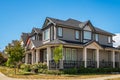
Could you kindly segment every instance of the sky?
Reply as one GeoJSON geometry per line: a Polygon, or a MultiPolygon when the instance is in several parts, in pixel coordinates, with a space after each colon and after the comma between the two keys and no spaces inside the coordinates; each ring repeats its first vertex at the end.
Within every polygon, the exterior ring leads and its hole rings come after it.
{"type": "MultiPolygon", "coordinates": [[[[5,46],[13,40],[19,40],[22,32],[31,32],[32,28],[35,27],[41,28],[44,22],[46,17],[51,17],[60,19],[65,20],[69,18],[72,18],[83,22],[89,20],[91,21],[93,25],[100,28],[113,33],[118,34],[120,33],[120,0],[0,0],[0,50],[3,50],[5,46]]],[[[119,38],[120,40],[120,36],[119,34],[119,38]]]]}

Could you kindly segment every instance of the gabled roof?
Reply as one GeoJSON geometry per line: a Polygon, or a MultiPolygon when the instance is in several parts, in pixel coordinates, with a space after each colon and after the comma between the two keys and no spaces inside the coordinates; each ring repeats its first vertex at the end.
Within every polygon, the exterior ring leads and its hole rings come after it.
{"type": "MultiPolygon", "coordinates": [[[[48,17],[47,16],[46,20],[50,21],[54,24],[67,27],[68,28],[81,29],[87,24],[89,23],[93,28],[97,34],[98,33],[109,35],[114,35],[114,34],[101,29],[93,26],[91,22],[90,21],[90,20],[83,22],[73,19],[70,18],[65,21],[66,20],[62,20],[48,17]]],[[[43,26],[42,29],[46,28],[48,26],[43,26]]]]}
{"type": "Polygon", "coordinates": [[[40,28],[36,28],[34,27],[31,32],[30,36],[34,35],[35,33],[40,34],[42,34],[42,30],[40,28]]]}
{"type": "Polygon", "coordinates": [[[30,33],[22,33],[21,38],[24,44],[26,43],[27,39],[30,35],[30,33]]]}

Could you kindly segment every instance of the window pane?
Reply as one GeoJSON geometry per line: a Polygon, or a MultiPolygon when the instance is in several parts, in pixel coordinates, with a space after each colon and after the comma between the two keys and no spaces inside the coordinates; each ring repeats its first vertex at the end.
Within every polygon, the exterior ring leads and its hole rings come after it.
{"type": "Polygon", "coordinates": [[[43,50],[44,61],[48,60],[47,59],[47,51],[45,50],[43,50]]]}
{"type": "Polygon", "coordinates": [[[60,27],[58,27],[58,36],[60,36],[61,38],[62,34],[62,28],[60,27]]]}
{"type": "Polygon", "coordinates": [[[87,31],[84,31],[84,39],[91,39],[91,32],[87,31]]]}
{"type": "Polygon", "coordinates": [[[108,43],[111,43],[111,38],[112,37],[108,36],[108,43]]]}
{"type": "Polygon", "coordinates": [[[79,31],[75,31],[75,38],[78,39],[79,39],[79,31]]]}
{"type": "Polygon", "coordinates": [[[72,60],[75,61],[77,60],[77,50],[76,49],[72,49],[72,53],[71,57],[72,55],[72,60]]]}
{"type": "Polygon", "coordinates": [[[49,38],[49,30],[48,29],[44,31],[44,40],[48,40],[49,38]]]}
{"type": "Polygon", "coordinates": [[[95,40],[98,41],[98,34],[95,34],[95,40]]]}
{"type": "Polygon", "coordinates": [[[71,60],[71,49],[70,48],[66,48],[66,60],[71,60]]]}

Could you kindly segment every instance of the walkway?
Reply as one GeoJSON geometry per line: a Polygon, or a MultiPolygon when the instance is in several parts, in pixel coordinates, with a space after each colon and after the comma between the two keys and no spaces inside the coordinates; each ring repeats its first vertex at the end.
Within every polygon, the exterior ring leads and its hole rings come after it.
{"type": "MultiPolygon", "coordinates": [[[[106,76],[106,77],[89,78],[89,79],[68,79],[68,80],[106,80],[106,79],[112,79],[112,78],[120,78],[120,74],[119,75],[111,75],[111,76],[106,76]]],[[[8,77],[3,74],[0,72],[0,80],[46,80],[46,79],[17,79],[17,78],[10,78],[10,77],[8,77]]],[[[54,80],[61,80],[61,79],[54,79],[54,80]]],[[[47,80],[53,80],[53,79],[47,79],[47,80]]],[[[62,80],[64,80],[63,78],[62,80]]],[[[66,79],[65,80],[66,80],[66,79]]]]}

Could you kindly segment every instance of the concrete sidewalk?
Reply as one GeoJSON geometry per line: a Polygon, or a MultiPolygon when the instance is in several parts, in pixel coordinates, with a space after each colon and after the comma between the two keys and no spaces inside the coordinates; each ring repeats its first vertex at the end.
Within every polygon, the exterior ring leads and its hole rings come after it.
{"type": "MultiPolygon", "coordinates": [[[[103,80],[115,78],[120,78],[120,74],[116,74],[118,75],[114,75],[102,77],[93,78],[85,79],[61,79],[64,80],[103,80]]],[[[0,80],[62,80],[60,79],[23,79],[11,78],[6,76],[0,72],[0,80]]]]}

